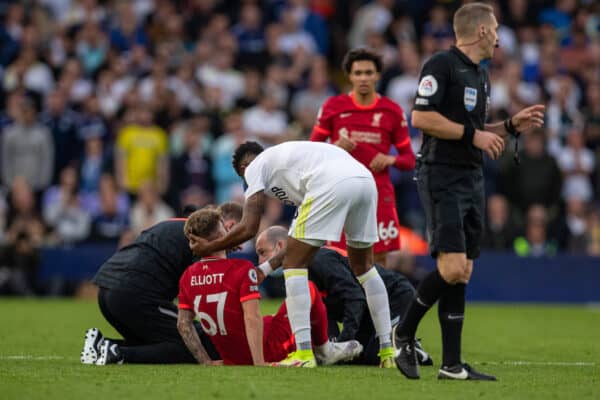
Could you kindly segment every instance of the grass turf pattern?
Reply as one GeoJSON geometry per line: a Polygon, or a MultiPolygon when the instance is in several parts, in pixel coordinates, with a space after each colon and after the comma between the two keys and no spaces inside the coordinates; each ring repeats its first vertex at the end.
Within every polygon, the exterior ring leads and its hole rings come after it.
{"type": "MultiPolygon", "coordinates": [[[[312,370],[241,367],[204,367],[193,365],[122,365],[98,367],[79,364],[79,358],[85,329],[96,326],[108,337],[117,336],[114,330],[103,320],[95,302],[69,300],[29,300],[0,298],[0,399],[149,399],[276,399],[280,400],[317,399],[433,399],[438,400],[463,399],[600,399],[600,308],[577,306],[468,304],[463,341],[463,358],[477,369],[497,375],[499,382],[470,382],[438,381],[436,377],[441,357],[441,343],[436,309],[429,313],[420,326],[418,335],[434,360],[436,366],[421,368],[421,380],[411,381],[404,379],[397,370],[381,370],[375,367],[351,366],[324,367],[312,370]]],[[[263,313],[274,312],[281,301],[263,301],[263,313]]]]}

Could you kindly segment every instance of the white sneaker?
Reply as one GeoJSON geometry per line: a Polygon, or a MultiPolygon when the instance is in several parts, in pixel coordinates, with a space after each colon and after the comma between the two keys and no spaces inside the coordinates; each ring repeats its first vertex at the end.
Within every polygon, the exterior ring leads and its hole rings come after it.
{"type": "Polygon", "coordinates": [[[339,342],[329,342],[329,345],[320,347],[315,349],[315,355],[320,365],[330,365],[345,361],[349,361],[359,356],[363,349],[363,347],[357,340],[349,340],[351,341],[339,342]]]}
{"type": "Polygon", "coordinates": [[[104,340],[102,333],[96,328],[91,328],[86,331],[83,349],[81,353],[80,359],[82,364],[95,364],[100,354],[100,348],[104,340]]]}

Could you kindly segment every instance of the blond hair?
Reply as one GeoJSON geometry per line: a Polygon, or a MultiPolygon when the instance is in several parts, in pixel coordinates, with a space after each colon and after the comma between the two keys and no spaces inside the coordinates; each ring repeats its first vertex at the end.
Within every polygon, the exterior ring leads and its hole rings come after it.
{"type": "Polygon", "coordinates": [[[469,37],[474,34],[476,29],[479,25],[491,22],[494,12],[494,11],[491,5],[483,3],[470,3],[462,6],[455,12],[453,19],[453,27],[456,37],[459,38],[469,37]]]}

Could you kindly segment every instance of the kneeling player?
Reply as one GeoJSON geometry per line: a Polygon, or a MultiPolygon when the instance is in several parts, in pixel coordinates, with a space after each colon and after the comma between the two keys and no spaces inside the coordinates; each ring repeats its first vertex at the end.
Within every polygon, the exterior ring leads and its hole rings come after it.
{"type": "MultiPolygon", "coordinates": [[[[223,358],[224,364],[233,365],[261,365],[282,360],[295,349],[295,342],[287,317],[288,312],[284,302],[275,316],[262,317],[259,308],[258,278],[253,265],[245,260],[227,259],[224,251],[220,251],[195,263],[186,270],[180,281],[178,328],[185,343],[194,355],[199,351],[201,343],[193,326],[194,317],[198,318],[205,333],[211,336],[211,340],[223,358]]],[[[351,359],[359,355],[363,347],[356,341],[333,343],[328,340],[327,329],[327,315],[325,307],[314,285],[311,284],[311,317],[312,339],[316,346],[315,351],[317,357],[324,365],[351,359]]],[[[213,240],[226,234],[219,212],[211,210],[200,210],[191,215],[185,225],[185,233],[213,240]]]]}

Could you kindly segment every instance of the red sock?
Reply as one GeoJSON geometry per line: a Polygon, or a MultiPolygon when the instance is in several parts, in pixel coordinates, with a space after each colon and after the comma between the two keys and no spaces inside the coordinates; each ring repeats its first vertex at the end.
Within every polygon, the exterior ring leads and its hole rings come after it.
{"type": "Polygon", "coordinates": [[[309,281],[309,286],[311,297],[311,302],[312,304],[310,312],[311,322],[311,329],[312,341],[314,346],[320,346],[324,344],[328,341],[328,322],[326,306],[324,304],[321,296],[316,286],[313,282],[309,281]]]}

